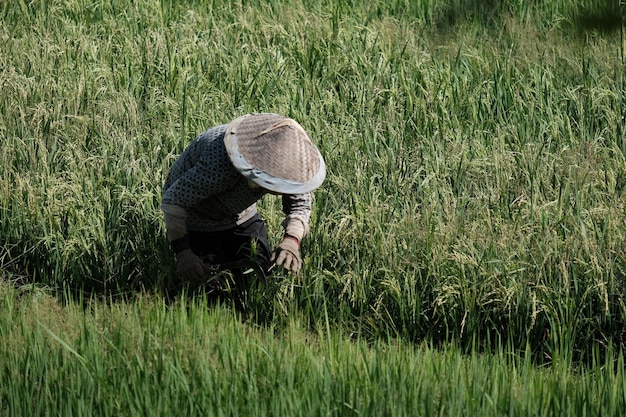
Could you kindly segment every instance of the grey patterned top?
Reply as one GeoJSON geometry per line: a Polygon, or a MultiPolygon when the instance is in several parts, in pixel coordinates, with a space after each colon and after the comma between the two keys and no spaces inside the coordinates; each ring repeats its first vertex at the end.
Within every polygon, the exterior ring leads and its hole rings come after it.
{"type": "MultiPolygon", "coordinates": [[[[230,161],[223,140],[227,125],[223,124],[212,128],[202,133],[185,149],[172,166],[165,182],[162,203],[176,205],[185,208],[187,213],[187,229],[199,231],[214,231],[227,229],[244,222],[252,217],[257,212],[255,203],[267,193],[264,189],[254,189],[249,186],[246,178],[237,171],[230,161]]],[[[308,224],[311,212],[311,193],[296,195],[282,195],[283,212],[288,216],[297,217],[308,224]]]]}

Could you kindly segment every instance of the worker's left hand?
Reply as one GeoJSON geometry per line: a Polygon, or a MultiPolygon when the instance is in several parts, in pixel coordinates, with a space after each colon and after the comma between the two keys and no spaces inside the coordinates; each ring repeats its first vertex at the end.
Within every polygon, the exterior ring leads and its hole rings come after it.
{"type": "Polygon", "coordinates": [[[300,243],[296,238],[289,236],[285,236],[280,243],[272,256],[271,261],[277,265],[281,265],[287,270],[296,274],[300,271],[302,263],[300,253],[300,243]]]}

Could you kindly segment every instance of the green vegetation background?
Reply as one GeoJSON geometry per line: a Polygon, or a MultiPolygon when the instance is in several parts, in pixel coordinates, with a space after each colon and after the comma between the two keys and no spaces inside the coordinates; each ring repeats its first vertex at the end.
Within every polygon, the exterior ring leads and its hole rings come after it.
{"type": "MultiPolygon", "coordinates": [[[[313,323],[330,323],[371,340],[393,336],[409,342],[459,342],[465,349],[503,344],[529,351],[542,361],[560,355],[581,360],[623,344],[626,333],[625,274],[626,211],[623,203],[626,184],[624,5],[607,1],[375,1],[371,2],[275,1],[20,1],[0,2],[0,260],[2,279],[22,289],[33,283],[57,290],[93,289],[120,293],[142,288],[158,292],[173,284],[173,259],[165,239],[159,207],[162,182],[172,161],[199,132],[247,112],[270,111],[293,116],[308,130],[327,160],[329,177],[316,193],[311,233],[303,248],[306,259],[303,273],[297,277],[277,275],[270,296],[265,293],[250,301],[247,313],[274,324],[291,315],[303,315],[313,323]]],[[[275,240],[280,232],[280,201],[270,198],[259,204],[275,240]]]]}
{"type": "MultiPolygon", "coordinates": [[[[520,346],[553,337],[574,348],[624,339],[625,214],[623,197],[626,178],[624,131],[624,44],[619,7],[598,7],[599,3],[551,2],[377,2],[179,2],[163,0],[138,2],[36,1],[4,2],[1,7],[1,125],[2,145],[0,205],[3,273],[7,279],[43,283],[58,288],[161,288],[172,279],[172,257],[165,241],[159,207],[162,182],[173,160],[198,132],[248,111],[273,111],[294,117],[308,129],[328,160],[328,179],[316,196],[311,236],[303,247],[307,262],[301,277],[283,279],[290,293],[279,301],[284,309],[319,311],[326,304],[333,319],[353,323],[373,334],[396,334],[416,341],[423,338],[475,340],[489,336],[511,338],[520,346]]],[[[280,211],[275,198],[260,204],[274,234],[279,232],[280,211]]]]}

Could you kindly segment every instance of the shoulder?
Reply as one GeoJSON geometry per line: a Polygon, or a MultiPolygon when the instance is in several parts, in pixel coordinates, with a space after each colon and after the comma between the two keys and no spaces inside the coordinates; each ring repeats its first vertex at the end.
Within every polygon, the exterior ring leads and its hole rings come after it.
{"type": "Polygon", "coordinates": [[[187,150],[190,154],[194,155],[194,159],[200,161],[207,160],[222,159],[226,154],[226,152],[223,140],[227,125],[218,125],[207,130],[198,135],[193,142],[189,145],[187,150]]]}
{"type": "Polygon", "coordinates": [[[196,137],[195,142],[201,142],[206,143],[213,142],[217,140],[223,140],[224,135],[226,131],[227,124],[221,124],[223,125],[218,125],[211,128],[203,132],[196,137]]]}

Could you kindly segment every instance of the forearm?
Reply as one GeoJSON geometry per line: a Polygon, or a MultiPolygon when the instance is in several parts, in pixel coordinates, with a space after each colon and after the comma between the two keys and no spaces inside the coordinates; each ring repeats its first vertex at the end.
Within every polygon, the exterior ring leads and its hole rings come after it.
{"type": "Polygon", "coordinates": [[[175,205],[162,203],[161,208],[163,212],[167,235],[168,240],[172,243],[173,249],[177,252],[188,248],[188,236],[186,222],[187,214],[185,208],[175,205]]]}
{"type": "Polygon", "coordinates": [[[300,242],[304,239],[309,232],[309,227],[307,219],[302,217],[298,215],[289,215],[283,220],[282,224],[284,229],[284,235],[294,237],[300,242]]]}
{"type": "Polygon", "coordinates": [[[285,234],[294,237],[300,241],[309,233],[309,220],[311,212],[312,199],[310,193],[297,195],[283,195],[283,211],[286,216],[282,223],[285,234]]]}

